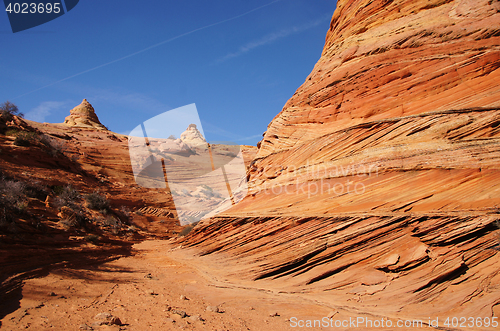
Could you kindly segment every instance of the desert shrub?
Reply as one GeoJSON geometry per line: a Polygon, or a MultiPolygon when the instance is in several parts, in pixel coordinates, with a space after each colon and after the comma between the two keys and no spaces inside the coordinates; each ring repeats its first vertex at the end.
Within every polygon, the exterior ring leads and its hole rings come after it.
{"type": "Polygon", "coordinates": [[[27,147],[29,146],[36,141],[36,134],[33,132],[21,131],[15,134],[14,145],[27,147]]]}
{"type": "Polygon", "coordinates": [[[100,240],[100,237],[94,234],[91,234],[84,237],[84,238],[86,241],[94,243],[94,244],[100,240]]]}
{"type": "Polygon", "coordinates": [[[85,225],[89,221],[82,210],[78,208],[74,209],[70,207],[66,206],[62,206],[60,209],[60,213],[59,215],[62,219],[62,223],[70,227],[80,227],[85,225]]]}
{"type": "Polygon", "coordinates": [[[8,129],[7,131],[6,129],[5,135],[8,136],[16,136],[20,131],[16,129],[8,129]]]}
{"type": "Polygon", "coordinates": [[[101,194],[98,190],[84,196],[87,203],[87,207],[94,210],[106,211],[110,208],[109,203],[105,195],[101,194]]]}
{"type": "Polygon", "coordinates": [[[73,162],[77,162],[79,160],[80,156],[81,155],[76,154],[72,154],[74,155],[71,155],[70,160],[73,162]]]}
{"type": "Polygon", "coordinates": [[[5,101],[4,103],[0,104],[0,115],[3,121],[10,121],[14,115],[20,117],[24,117],[23,113],[20,112],[17,106],[9,101],[5,101]]]}
{"type": "Polygon", "coordinates": [[[0,189],[1,193],[5,195],[4,197],[8,202],[12,203],[18,200],[22,197],[24,196],[25,190],[25,184],[19,181],[11,180],[3,178],[0,181],[0,189]]]}
{"type": "Polygon", "coordinates": [[[132,215],[131,211],[128,207],[124,206],[121,206],[120,211],[124,219],[127,220],[127,221],[131,219],[131,215],[132,215]]]}
{"type": "Polygon", "coordinates": [[[63,192],[64,188],[63,186],[57,185],[52,185],[50,188],[55,195],[59,195],[63,192]]]}
{"type": "Polygon", "coordinates": [[[49,147],[49,154],[53,156],[56,156],[60,154],[64,154],[67,148],[66,144],[61,141],[56,140],[52,140],[52,141],[49,147]]]}
{"type": "Polygon", "coordinates": [[[121,206],[120,209],[121,213],[126,217],[130,217],[131,213],[130,209],[126,206],[121,206]]]}
{"type": "MultiPolygon", "coordinates": [[[[61,208],[64,206],[68,207],[73,210],[80,210],[79,202],[81,198],[81,196],[79,192],[72,186],[71,185],[67,185],[60,190],[60,192],[54,201],[55,201],[55,205],[59,208],[61,208]]],[[[56,188],[54,191],[56,191],[57,187],[56,188]]]]}
{"type": "Polygon", "coordinates": [[[80,199],[81,197],[80,193],[71,185],[68,185],[64,187],[60,195],[60,197],[65,199],[69,201],[74,201],[80,199]]]}
{"type": "Polygon", "coordinates": [[[28,202],[25,200],[16,203],[15,208],[16,208],[18,212],[22,213],[26,213],[28,209],[28,202]]]}
{"type": "Polygon", "coordinates": [[[114,235],[115,233],[115,235],[119,233],[121,228],[122,228],[123,223],[118,219],[115,217],[110,215],[105,218],[102,224],[107,227],[111,230],[114,235]]]}
{"type": "Polygon", "coordinates": [[[195,227],[196,223],[192,223],[185,226],[184,227],[179,233],[179,236],[185,236],[189,234],[192,230],[195,227]]]}
{"type": "Polygon", "coordinates": [[[52,138],[45,134],[40,134],[38,138],[39,142],[42,144],[46,146],[50,146],[51,141],[52,143],[52,138]]]}
{"type": "Polygon", "coordinates": [[[52,138],[47,135],[43,134],[42,134],[38,136],[38,141],[42,144],[46,146],[49,154],[54,157],[60,154],[64,154],[64,153],[67,149],[67,147],[65,143],[61,141],[52,138]]]}
{"type": "Polygon", "coordinates": [[[33,179],[29,179],[26,183],[26,194],[28,197],[35,198],[40,200],[44,200],[49,193],[50,193],[49,188],[38,181],[37,181],[33,179]]]}
{"type": "Polygon", "coordinates": [[[73,215],[73,216],[65,218],[61,221],[62,224],[68,227],[80,228],[85,226],[88,222],[88,218],[85,216],[81,210],[77,210],[73,215]]]}
{"type": "Polygon", "coordinates": [[[116,218],[112,216],[109,216],[105,218],[104,223],[105,226],[116,227],[117,227],[121,226],[121,222],[116,218]]]}
{"type": "Polygon", "coordinates": [[[0,189],[1,201],[2,205],[8,209],[13,208],[19,212],[23,212],[27,210],[26,193],[26,185],[22,182],[14,180],[9,180],[2,177],[0,180],[0,189]]]}

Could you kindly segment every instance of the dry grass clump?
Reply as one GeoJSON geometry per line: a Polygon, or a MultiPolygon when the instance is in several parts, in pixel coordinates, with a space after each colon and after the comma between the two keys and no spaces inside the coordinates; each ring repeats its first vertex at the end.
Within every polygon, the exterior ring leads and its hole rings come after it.
{"type": "Polygon", "coordinates": [[[105,211],[104,213],[106,213],[110,208],[109,202],[106,197],[105,195],[101,194],[99,190],[97,190],[93,192],[84,196],[87,204],[87,207],[94,210],[105,211]]]}

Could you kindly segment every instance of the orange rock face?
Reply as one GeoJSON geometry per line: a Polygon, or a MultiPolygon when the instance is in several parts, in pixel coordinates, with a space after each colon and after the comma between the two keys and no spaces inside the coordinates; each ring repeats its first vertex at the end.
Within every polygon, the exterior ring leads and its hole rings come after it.
{"type": "Polygon", "coordinates": [[[215,219],[202,222],[192,231],[184,244],[199,247],[203,255],[217,252],[228,259],[226,276],[244,279],[258,287],[297,293],[342,310],[390,318],[419,318],[457,316],[500,316],[498,277],[498,228],[493,224],[499,219],[500,193],[500,1],[407,0],[393,1],[339,1],[330,26],[321,58],[305,81],[270,124],[249,171],[249,196],[240,203],[215,219]]]}
{"type": "Polygon", "coordinates": [[[500,65],[500,2],[494,1],[360,1],[340,1],[331,22],[322,56],[305,82],[287,103],[280,114],[271,122],[263,141],[259,156],[263,157],[318,138],[328,133],[362,123],[378,120],[439,111],[455,110],[476,107],[498,107],[500,103],[499,95],[500,65]]]}

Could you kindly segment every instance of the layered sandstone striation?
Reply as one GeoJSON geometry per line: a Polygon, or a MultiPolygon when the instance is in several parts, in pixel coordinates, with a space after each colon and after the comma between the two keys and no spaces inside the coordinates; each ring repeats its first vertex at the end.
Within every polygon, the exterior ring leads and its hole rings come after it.
{"type": "Polygon", "coordinates": [[[202,255],[224,256],[221,278],[247,280],[246,285],[302,295],[344,311],[390,318],[421,318],[451,316],[500,316],[500,307],[498,235],[500,196],[500,1],[439,0],[355,1],[340,0],[332,19],[321,58],[303,84],[269,125],[248,173],[249,195],[240,203],[216,218],[201,222],[182,244],[198,248],[202,255]]]}
{"type": "Polygon", "coordinates": [[[259,156],[263,157],[310,141],[337,130],[347,128],[357,124],[432,112],[482,107],[496,107],[500,106],[499,93],[500,39],[500,1],[437,0],[429,1],[358,1],[340,1],[331,22],[322,56],[305,82],[286,104],[282,111],[270,124],[262,142],[259,156]]]}
{"type": "Polygon", "coordinates": [[[90,103],[85,99],[83,99],[82,103],[74,108],[70,111],[70,115],[65,118],[64,124],[65,124],[71,127],[75,127],[86,128],[108,130],[105,126],[101,124],[96,114],[94,109],[90,103]]]}

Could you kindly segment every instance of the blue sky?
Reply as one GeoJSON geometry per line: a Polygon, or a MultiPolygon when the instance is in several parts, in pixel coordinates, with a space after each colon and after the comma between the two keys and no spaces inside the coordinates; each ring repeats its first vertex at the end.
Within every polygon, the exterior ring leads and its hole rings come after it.
{"type": "Polygon", "coordinates": [[[18,106],[26,118],[42,122],[62,123],[70,110],[85,98],[93,105],[102,123],[115,132],[126,134],[139,124],[165,111],[195,103],[208,141],[231,141],[241,144],[256,145],[269,123],[303,82],[320,56],[336,1],[328,0],[257,0],[251,1],[229,0],[140,1],[120,0],[82,0],[73,10],[53,21],[15,34],[11,31],[6,13],[0,13],[0,39],[3,50],[0,55],[0,102],[10,100],[18,106]]]}

